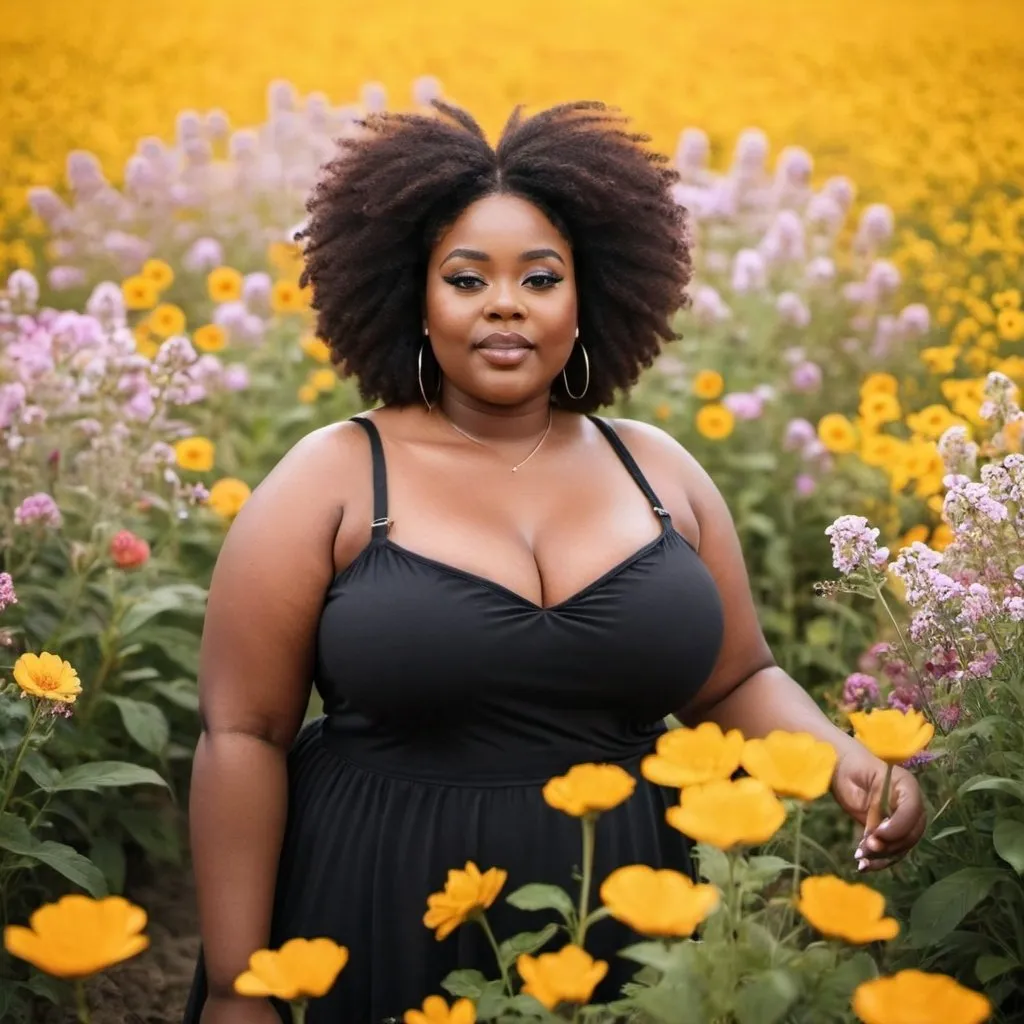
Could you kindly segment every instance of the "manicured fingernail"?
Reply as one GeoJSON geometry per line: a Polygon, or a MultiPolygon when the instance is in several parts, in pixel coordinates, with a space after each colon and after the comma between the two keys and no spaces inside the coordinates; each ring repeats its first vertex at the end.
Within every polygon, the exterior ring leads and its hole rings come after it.
{"type": "Polygon", "coordinates": [[[882,848],[882,842],[873,836],[867,840],[866,845],[871,852],[879,852],[882,848]]]}
{"type": "Polygon", "coordinates": [[[862,872],[866,871],[869,865],[869,861],[866,859],[861,859],[858,863],[858,871],[862,872]]]}
{"type": "Polygon", "coordinates": [[[878,827],[878,830],[886,829],[889,826],[891,819],[887,818],[882,821],[878,827]]]}
{"type": "Polygon", "coordinates": [[[858,846],[853,856],[855,860],[859,860],[863,859],[864,855],[863,851],[862,846],[858,846]]]}

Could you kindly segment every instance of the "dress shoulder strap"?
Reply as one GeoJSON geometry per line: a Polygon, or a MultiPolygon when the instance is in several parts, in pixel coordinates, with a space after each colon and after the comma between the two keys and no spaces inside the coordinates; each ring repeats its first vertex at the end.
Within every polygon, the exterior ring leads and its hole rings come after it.
{"type": "Polygon", "coordinates": [[[662,505],[656,494],[634,458],[622,440],[612,426],[606,420],[589,414],[589,418],[606,438],[633,479],[650,503],[654,512],[661,519],[663,529],[667,529],[669,525],[670,515],[662,505]]]}
{"type": "Polygon", "coordinates": [[[373,510],[372,535],[373,539],[386,539],[391,522],[388,516],[387,483],[387,474],[382,442],[378,429],[372,421],[361,416],[355,416],[350,419],[363,428],[368,437],[371,450],[373,490],[373,510]]]}

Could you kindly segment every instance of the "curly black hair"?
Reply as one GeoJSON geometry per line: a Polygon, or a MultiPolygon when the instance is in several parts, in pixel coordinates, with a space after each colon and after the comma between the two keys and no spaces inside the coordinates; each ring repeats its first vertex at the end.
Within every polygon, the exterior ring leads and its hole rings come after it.
{"type": "MultiPolygon", "coordinates": [[[[360,122],[358,135],[340,140],[340,152],[327,164],[307,203],[309,218],[296,238],[304,247],[303,287],[311,284],[317,334],[330,346],[333,361],[345,376],[356,376],[363,398],[401,406],[421,401],[417,371],[427,262],[438,237],[476,200],[497,193],[519,196],[537,206],[565,237],[574,255],[579,306],[579,329],[590,358],[590,384],[581,400],[570,399],[559,376],[553,384],[553,397],[561,407],[589,413],[611,402],[617,389],[628,389],[658,353],[662,340],[675,338],[669,320],[685,304],[692,267],[684,211],[671,193],[678,176],[663,156],[644,148],[650,137],[627,131],[627,118],[598,101],[562,104],[525,119],[516,107],[493,149],[475,119],[458,107],[435,100],[436,115],[377,113],[360,122]]],[[[569,370],[574,383],[583,377],[583,365],[569,370]]]]}

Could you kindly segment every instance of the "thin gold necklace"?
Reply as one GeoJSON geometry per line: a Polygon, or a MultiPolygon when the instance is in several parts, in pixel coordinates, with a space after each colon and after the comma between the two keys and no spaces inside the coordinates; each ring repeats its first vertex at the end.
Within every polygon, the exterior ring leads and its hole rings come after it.
{"type": "MultiPolygon", "coordinates": [[[[521,462],[510,468],[514,474],[533,457],[543,444],[547,437],[552,425],[553,417],[551,408],[549,406],[549,414],[546,427],[537,444],[521,462]]],[[[441,407],[437,406],[447,423],[458,433],[474,443],[493,450],[493,446],[465,431],[456,424],[441,407]]]]}

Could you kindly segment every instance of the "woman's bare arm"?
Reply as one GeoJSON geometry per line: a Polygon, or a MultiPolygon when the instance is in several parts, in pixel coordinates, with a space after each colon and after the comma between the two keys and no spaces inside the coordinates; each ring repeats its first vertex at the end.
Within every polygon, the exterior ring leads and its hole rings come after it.
{"type": "Polygon", "coordinates": [[[190,823],[201,933],[211,998],[230,1000],[233,980],[246,967],[250,953],[268,943],[278,861],[287,812],[286,755],[303,720],[313,674],[316,629],[324,595],[334,573],[333,548],[342,513],[338,482],[325,487],[325,481],[344,481],[344,426],[314,432],[294,447],[252,495],[230,529],[214,570],[201,647],[199,682],[202,729],[194,762],[190,802],[190,823]]]}

